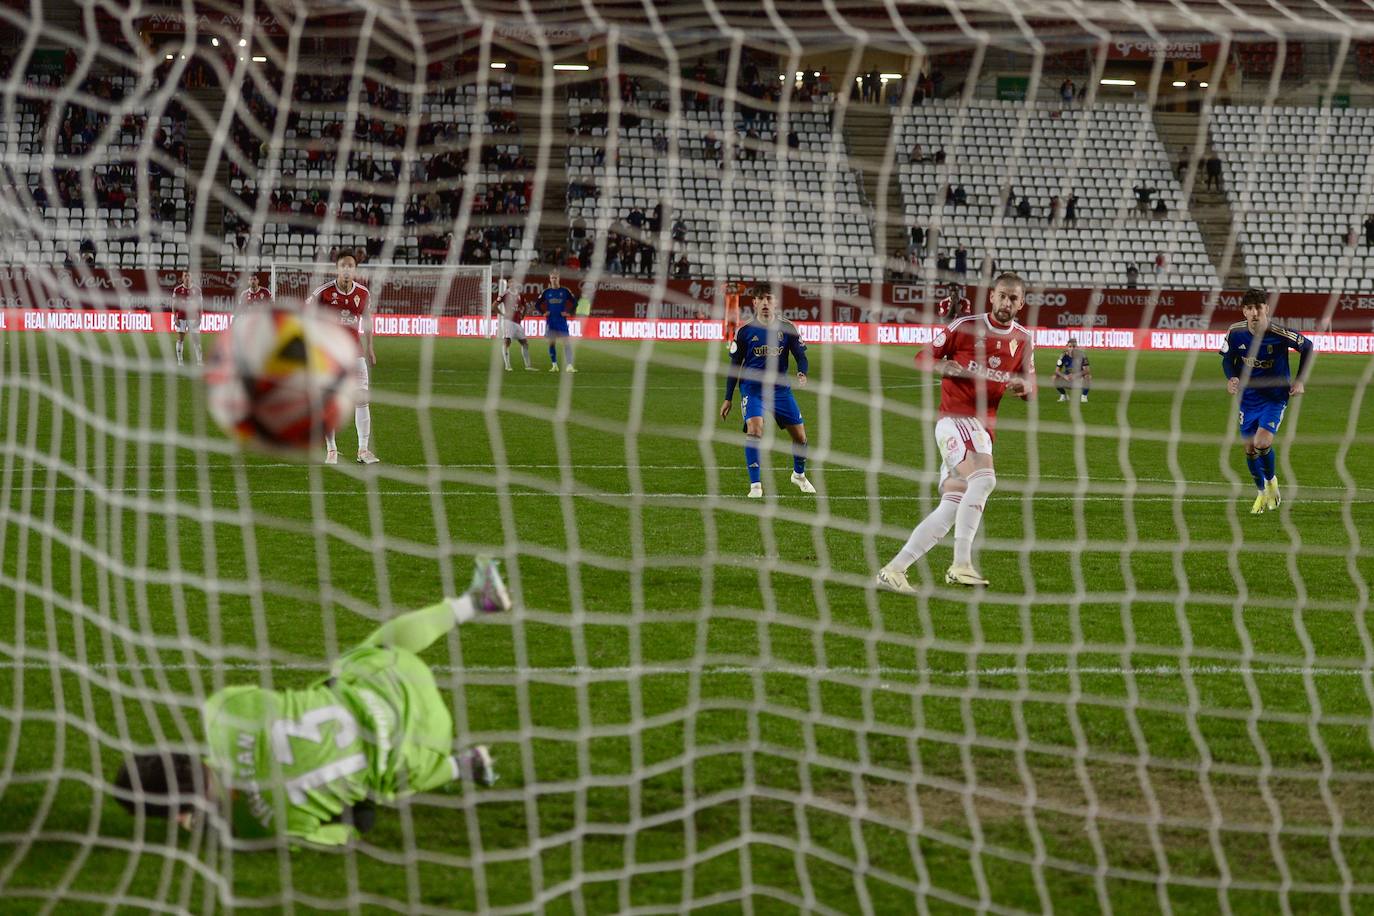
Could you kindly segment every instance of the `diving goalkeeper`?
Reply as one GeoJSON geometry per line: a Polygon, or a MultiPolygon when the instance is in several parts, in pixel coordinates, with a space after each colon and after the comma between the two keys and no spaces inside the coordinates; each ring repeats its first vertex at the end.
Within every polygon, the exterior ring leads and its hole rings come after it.
{"type": "Polygon", "coordinates": [[[118,799],[129,812],[176,819],[181,826],[191,829],[198,813],[218,808],[230,815],[234,836],[249,838],[283,834],[318,845],[334,846],[348,843],[372,825],[372,802],[388,803],[465,778],[486,786],[495,781],[490,754],[481,746],[455,755],[453,718],[429,668],[417,655],[458,625],[482,614],[509,610],[511,602],[494,560],[478,557],[471,587],[464,595],[390,620],[333,665],[331,674],[303,690],[273,691],[254,686],[229,687],[209,697],[202,710],[209,755],[202,761],[183,753],[160,752],[137,755],[122,766],[114,782],[118,799]]]}

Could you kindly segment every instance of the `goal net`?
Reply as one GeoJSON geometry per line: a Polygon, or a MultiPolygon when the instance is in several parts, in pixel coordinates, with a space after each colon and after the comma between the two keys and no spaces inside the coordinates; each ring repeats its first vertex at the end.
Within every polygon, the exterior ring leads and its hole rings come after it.
{"type": "MultiPolygon", "coordinates": [[[[1374,359],[1374,30],[1364,6],[1106,5],[841,5],[779,0],[761,5],[613,4],[254,6],[0,3],[0,888],[5,911],[782,912],[1366,912],[1372,907],[1374,644],[1368,621],[1374,523],[1374,359]],[[453,723],[452,752],[487,746],[500,779],[486,787],[467,779],[390,801],[419,778],[374,786],[376,823],[339,850],[287,835],[235,836],[211,804],[193,830],[126,811],[117,772],[138,753],[209,754],[205,710],[225,688],[343,690],[331,666],[388,620],[466,590],[477,555],[499,558],[515,608],[458,626],[420,654],[453,723]],[[276,297],[301,299],[333,277],[329,251],[361,250],[358,275],[375,295],[369,413],[339,431],[341,453],[369,435],[374,466],[242,450],[208,420],[203,382],[176,340],[177,284],[200,288],[199,340],[215,347],[252,275],[276,297]],[[1001,401],[990,476],[942,468],[951,439],[936,437],[943,385],[917,361],[944,347],[948,323],[993,309],[992,280],[1007,270],[1024,277],[1015,345],[978,317],[982,404],[1021,359],[1039,386],[1034,398],[1001,401]],[[1306,392],[1268,398],[1257,431],[1254,393],[1228,394],[1222,349],[1245,385],[1301,358],[1306,392]],[[1254,286],[1288,336],[1228,339],[1254,286]],[[746,376],[723,411],[732,356],[770,360],[783,348],[787,369],[746,376]],[[946,581],[964,543],[986,587],[946,581]],[[760,283],[773,295],[778,322],[737,329],[756,318],[760,283]],[[878,571],[906,562],[909,594],[878,586],[878,571]],[[492,322],[497,296],[519,325],[492,322]]],[[[265,720],[250,777],[349,733],[283,714],[265,720]]],[[[356,732],[379,773],[410,735],[376,728],[356,732]]],[[[418,683],[403,663],[378,681],[418,683]]]]}

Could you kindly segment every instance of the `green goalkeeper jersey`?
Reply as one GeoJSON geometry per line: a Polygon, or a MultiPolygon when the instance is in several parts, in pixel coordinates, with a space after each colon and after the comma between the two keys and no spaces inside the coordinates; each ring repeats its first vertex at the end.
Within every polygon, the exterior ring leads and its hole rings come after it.
{"type": "Polygon", "coordinates": [[[364,645],[339,659],[331,675],[302,690],[271,691],[251,686],[225,688],[208,699],[203,710],[209,753],[207,761],[231,790],[234,835],[249,837],[283,833],[322,845],[344,844],[356,835],[352,827],[337,820],[351,806],[367,798],[386,803],[409,794],[431,790],[457,778],[451,715],[427,665],[410,651],[364,645]]]}

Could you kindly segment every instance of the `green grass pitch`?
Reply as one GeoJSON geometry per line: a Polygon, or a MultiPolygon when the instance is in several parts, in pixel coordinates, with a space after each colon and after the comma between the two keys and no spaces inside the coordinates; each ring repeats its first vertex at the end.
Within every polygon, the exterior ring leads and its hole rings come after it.
{"type": "Polygon", "coordinates": [[[935,387],[910,368],[910,350],[812,347],[812,386],[798,394],[812,443],[813,498],[792,489],[786,437],[773,441],[764,504],[747,501],[738,420],[719,422],[721,353],[700,345],[582,345],[577,376],[501,372],[488,343],[381,340],[374,375],[376,468],[354,466],[352,423],[341,431],[342,467],[236,453],[208,424],[196,381],[167,370],[169,341],[11,334],[0,340],[0,889],[4,912],[217,911],[750,912],[1173,911],[1320,912],[1374,908],[1374,747],[1368,595],[1374,572],[1374,409],[1369,402],[1370,360],[1324,357],[1277,438],[1284,508],[1257,518],[1215,356],[1097,353],[1091,402],[1059,404],[1047,382],[1057,352],[1037,354],[1048,397],[1003,405],[980,563],[994,585],[979,595],[942,586],[948,543],[912,571],[921,597],[875,593],[871,576],[933,502],[935,387]],[[236,852],[152,827],[142,836],[92,776],[112,777],[123,743],[198,736],[197,698],[228,683],[302,684],[385,617],[463,588],[477,551],[501,556],[520,606],[508,619],[471,624],[429,653],[465,741],[491,743],[502,778],[494,788],[429,795],[378,816],[378,827],[353,851],[236,852]]]}

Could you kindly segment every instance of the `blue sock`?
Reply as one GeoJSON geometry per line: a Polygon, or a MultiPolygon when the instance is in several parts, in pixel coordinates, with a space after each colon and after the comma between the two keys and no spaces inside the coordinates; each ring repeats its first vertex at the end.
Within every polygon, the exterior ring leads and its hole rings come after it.
{"type": "Polygon", "coordinates": [[[793,443],[794,473],[799,474],[805,474],[808,447],[806,443],[801,444],[793,443]]]}
{"type": "Polygon", "coordinates": [[[1247,454],[1246,460],[1247,466],[1258,489],[1262,491],[1265,487],[1265,481],[1262,460],[1258,454],[1252,455],[1247,454]]]}
{"type": "Polygon", "coordinates": [[[1276,475],[1276,458],[1273,447],[1258,450],[1258,457],[1265,481],[1274,479],[1276,475]]]}
{"type": "Polygon", "coordinates": [[[557,350],[555,344],[550,344],[549,349],[549,354],[552,365],[557,365],[557,350]]]}
{"type": "Polygon", "coordinates": [[[751,484],[761,482],[761,458],[758,446],[759,438],[750,436],[746,438],[745,452],[746,464],[751,484]]]}

